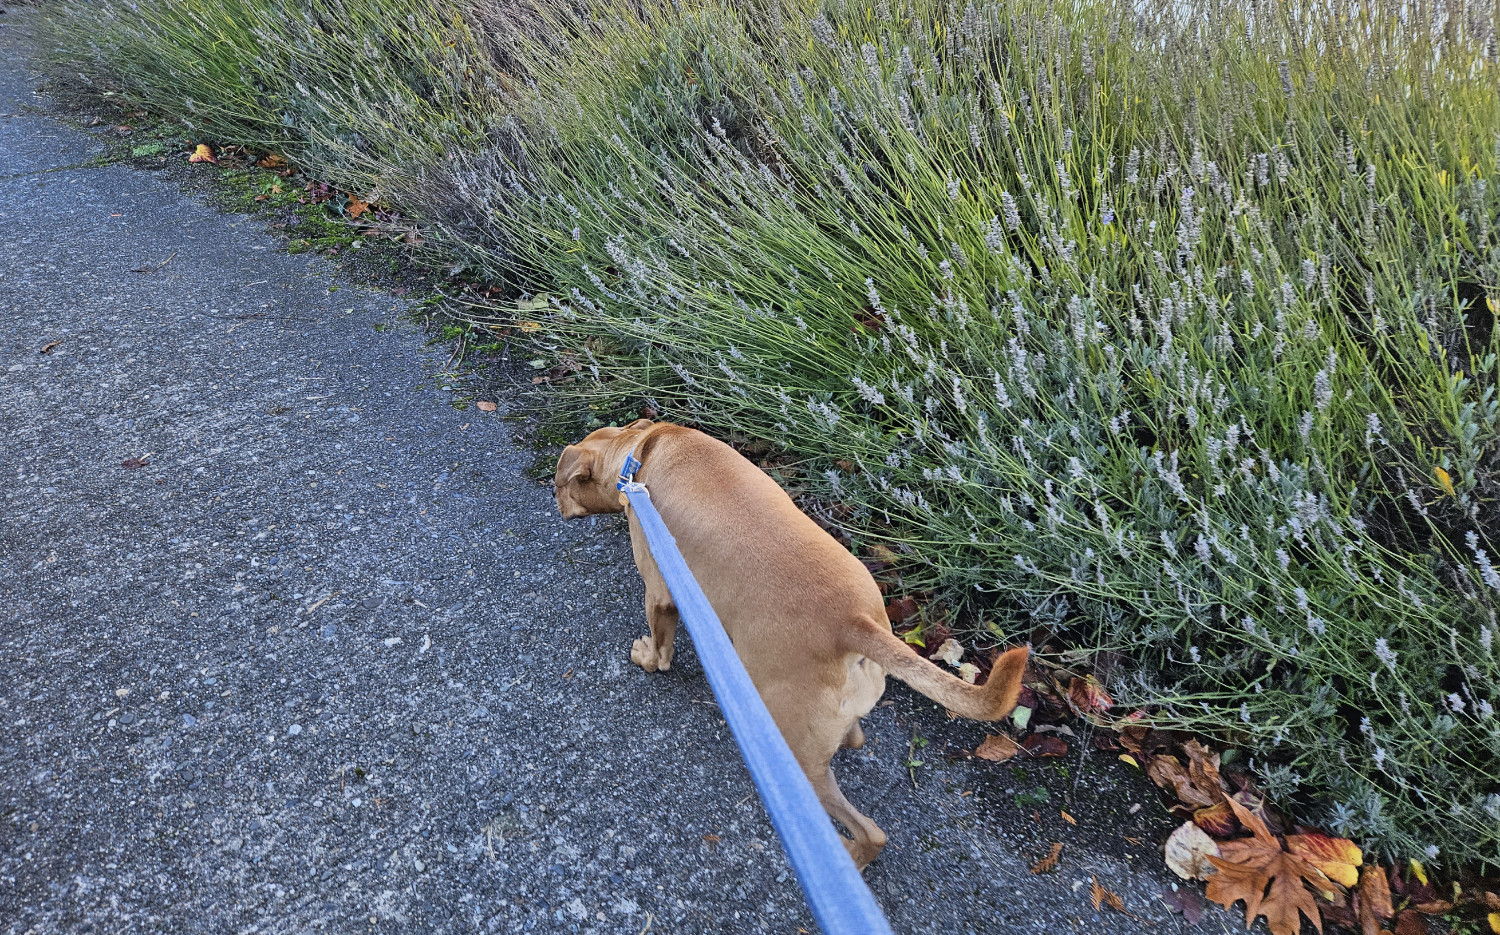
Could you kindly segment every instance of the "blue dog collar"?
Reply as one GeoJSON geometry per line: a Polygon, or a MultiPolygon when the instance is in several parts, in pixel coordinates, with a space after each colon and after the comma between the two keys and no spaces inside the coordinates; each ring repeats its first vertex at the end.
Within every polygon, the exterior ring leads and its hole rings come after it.
{"type": "Polygon", "coordinates": [[[641,462],[634,458],[632,450],[626,457],[623,463],[616,486],[617,490],[626,492],[644,489],[644,485],[637,483],[634,479],[634,475],[642,467],[641,462]]]}

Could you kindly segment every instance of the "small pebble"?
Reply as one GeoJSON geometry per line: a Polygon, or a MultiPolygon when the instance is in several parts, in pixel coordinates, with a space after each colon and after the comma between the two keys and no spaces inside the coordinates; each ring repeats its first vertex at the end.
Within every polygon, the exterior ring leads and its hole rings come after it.
{"type": "Polygon", "coordinates": [[[191,727],[196,726],[197,720],[192,714],[183,714],[183,722],[186,727],[191,727]]]}
{"type": "Polygon", "coordinates": [[[426,867],[425,863],[420,858],[414,859],[414,865],[417,872],[421,873],[425,871],[426,867]]]}
{"type": "Polygon", "coordinates": [[[121,715],[118,720],[120,724],[127,725],[131,724],[135,719],[133,714],[128,712],[121,715]]]}
{"type": "Polygon", "coordinates": [[[300,724],[293,724],[288,729],[288,734],[291,736],[297,736],[302,732],[302,728],[300,724]]]}

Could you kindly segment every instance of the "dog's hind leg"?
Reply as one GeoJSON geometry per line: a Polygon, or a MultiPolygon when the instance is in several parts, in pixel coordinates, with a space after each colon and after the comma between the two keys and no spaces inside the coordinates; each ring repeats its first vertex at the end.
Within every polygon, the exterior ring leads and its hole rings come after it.
{"type": "Polygon", "coordinates": [[[860,723],[856,720],[850,726],[841,743],[841,748],[852,749],[859,749],[864,745],[865,739],[860,723]]]}
{"type": "Polygon", "coordinates": [[[887,840],[885,832],[848,802],[837,783],[830,766],[823,769],[820,779],[813,779],[814,789],[826,812],[849,832],[851,838],[843,841],[858,869],[862,870],[879,855],[887,840]]]}

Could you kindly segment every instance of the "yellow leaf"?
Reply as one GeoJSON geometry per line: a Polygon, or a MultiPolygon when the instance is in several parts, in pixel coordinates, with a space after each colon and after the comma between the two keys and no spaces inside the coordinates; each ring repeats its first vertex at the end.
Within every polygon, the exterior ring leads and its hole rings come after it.
{"type": "Polygon", "coordinates": [[[541,330],[541,324],[535,321],[523,321],[519,323],[519,328],[524,332],[531,333],[541,330]]]}
{"type": "Polygon", "coordinates": [[[194,151],[189,158],[189,163],[217,163],[211,147],[206,144],[197,144],[194,151]]]}
{"type": "Polygon", "coordinates": [[[1353,842],[1346,839],[1333,837],[1317,832],[1287,836],[1286,843],[1288,850],[1321,871],[1331,880],[1345,887],[1352,888],[1358,883],[1358,868],[1362,863],[1362,851],[1353,842]]]}
{"type": "Polygon", "coordinates": [[[1140,768],[1138,761],[1132,756],[1127,754],[1123,754],[1118,757],[1118,759],[1127,764],[1138,769],[1140,768]]]}
{"type": "Polygon", "coordinates": [[[1450,496],[1456,497],[1456,491],[1449,473],[1439,466],[1434,468],[1434,473],[1438,482],[1440,487],[1450,496]]]}
{"type": "Polygon", "coordinates": [[[1493,315],[1500,315],[1500,305],[1497,305],[1496,299],[1492,296],[1486,296],[1486,305],[1493,315]]]}
{"type": "Polygon", "coordinates": [[[1412,874],[1423,885],[1429,885],[1429,881],[1422,864],[1414,858],[1409,860],[1409,866],[1412,874]]]}
{"type": "Polygon", "coordinates": [[[1488,923],[1493,933],[1500,935],[1500,912],[1493,912],[1488,914],[1488,923]]]}

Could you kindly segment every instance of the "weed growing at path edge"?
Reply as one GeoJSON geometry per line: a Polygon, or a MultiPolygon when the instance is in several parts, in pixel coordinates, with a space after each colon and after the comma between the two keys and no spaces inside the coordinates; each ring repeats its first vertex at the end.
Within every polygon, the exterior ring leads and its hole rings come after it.
{"type": "Polygon", "coordinates": [[[1500,658],[1495,647],[1500,483],[1497,309],[1500,298],[1500,110],[1494,9],[1477,4],[1080,2],[895,0],[777,2],[575,6],[316,2],[294,16],[267,0],[198,4],[144,0],[72,7],[60,58],[226,142],[275,144],[350,190],[369,191],[427,224],[445,262],[553,298],[539,337],[589,379],[570,390],[587,402],[646,398],[665,415],[760,436],[807,459],[811,487],[856,534],[893,543],[908,563],[907,584],[935,590],[974,635],[999,641],[1046,627],[1068,643],[1123,653],[1132,668],[1110,691],[1163,724],[1208,732],[1246,751],[1270,793],[1307,817],[1398,856],[1500,865],[1500,658]]]}

